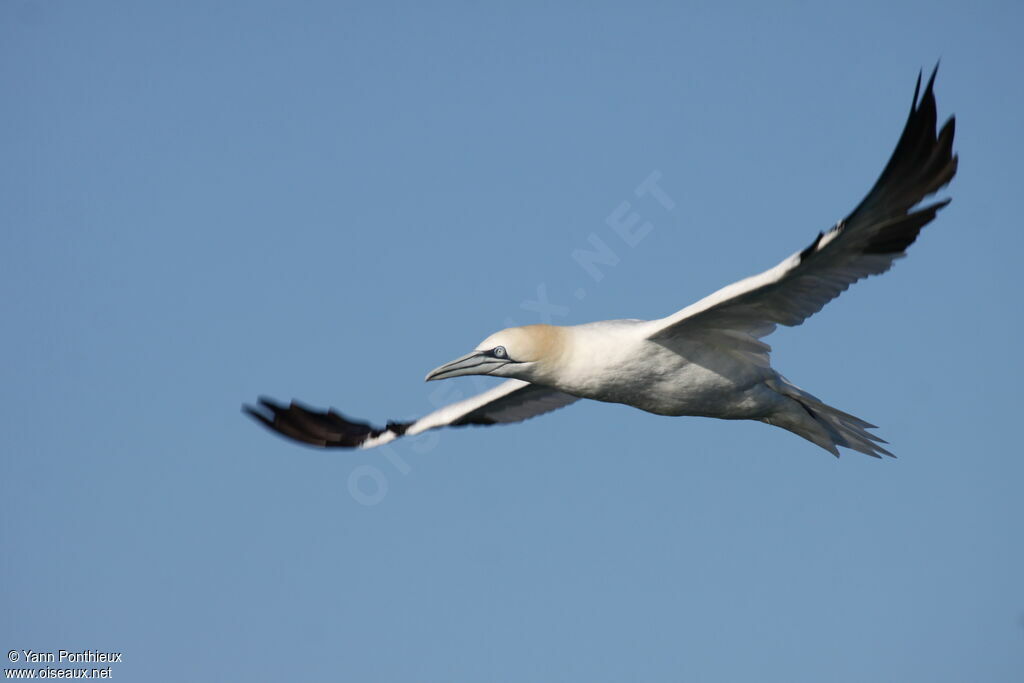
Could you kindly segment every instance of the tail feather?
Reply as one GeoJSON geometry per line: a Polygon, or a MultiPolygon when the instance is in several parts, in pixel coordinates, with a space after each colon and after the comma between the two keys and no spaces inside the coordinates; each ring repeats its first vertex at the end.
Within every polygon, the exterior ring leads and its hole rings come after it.
{"type": "Polygon", "coordinates": [[[818,445],[839,457],[838,447],[845,447],[878,458],[884,455],[891,457],[896,456],[879,444],[887,444],[885,440],[866,430],[876,428],[870,423],[824,403],[819,399],[781,377],[768,383],[770,387],[789,400],[763,421],[786,429],[818,445]]]}

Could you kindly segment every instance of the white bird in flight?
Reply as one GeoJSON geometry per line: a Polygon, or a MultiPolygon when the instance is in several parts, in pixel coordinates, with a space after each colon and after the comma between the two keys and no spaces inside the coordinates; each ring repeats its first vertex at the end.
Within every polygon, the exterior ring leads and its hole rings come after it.
{"type": "Polygon", "coordinates": [[[770,366],[770,346],[761,340],[779,325],[797,326],[858,280],[887,271],[949,199],[914,209],[922,200],[950,182],[957,170],[958,157],[953,155],[954,117],[950,117],[938,134],[933,72],[920,98],[920,73],[907,122],[890,160],[872,189],[850,215],[771,269],[732,284],[667,317],[656,320],[610,320],[572,326],[534,325],[504,329],[486,338],[473,351],[428,373],[427,382],[472,374],[511,378],[490,390],[439,409],[412,422],[390,422],[382,429],[349,419],[334,410],[318,412],[294,401],[287,407],[261,397],[257,407],[243,406],[244,411],[267,427],[291,439],[318,447],[369,448],[438,427],[518,422],[568,405],[582,398],[625,404],[659,415],[755,420],[786,429],[839,456],[839,446],[877,457],[892,454],[880,445],[886,442],[869,431],[874,425],[830,406],[790,382],[770,366]]]}

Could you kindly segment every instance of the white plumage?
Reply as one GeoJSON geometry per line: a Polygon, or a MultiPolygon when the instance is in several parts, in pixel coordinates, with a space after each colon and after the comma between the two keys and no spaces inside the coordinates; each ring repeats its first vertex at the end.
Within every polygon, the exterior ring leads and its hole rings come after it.
{"type": "Polygon", "coordinates": [[[955,120],[951,117],[936,136],[935,72],[920,97],[920,75],[907,123],[892,156],[872,190],[849,216],[815,239],[812,244],[768,270],[725,287],[678,312],[656,321],[613,320],[566,327],[538,325],[505,329],[487,338],[472,352],[429,373],[428,380],[475,374],[512,378],[493,389],[445,407],[409,423],[389,423],[382,430],[348,419],[333,410],[318,412],[295,402],[286,407],[264,398],[257,408],[245,406],[246,412],[274,431],[301,442],[322,447],[372,447],[437,427],[516,422],[560,408],[582,398],[626,404],[656,414],[757,420],[792,431],[838,456],[841,446],[874,456],[892,455],[878,444],[886,443],[869,431],[874,425],[831,407],[789,382],[770,366],[770,347],[761,340],[779,325],[797,326],[859,279],[887,271],[949,199],[913,209],[955,176],[958,159],[952,152],[955,120]]]}

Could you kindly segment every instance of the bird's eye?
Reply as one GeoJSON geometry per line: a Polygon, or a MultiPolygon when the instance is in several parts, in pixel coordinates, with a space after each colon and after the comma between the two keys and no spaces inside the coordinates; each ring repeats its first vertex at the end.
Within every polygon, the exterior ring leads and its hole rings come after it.
{"type": "Polygon", "coordinates": [[[506,358],[507,354],[506,349],[502,346],[498,346],[492,350],[492,355],[497,358],[506,358]]]}

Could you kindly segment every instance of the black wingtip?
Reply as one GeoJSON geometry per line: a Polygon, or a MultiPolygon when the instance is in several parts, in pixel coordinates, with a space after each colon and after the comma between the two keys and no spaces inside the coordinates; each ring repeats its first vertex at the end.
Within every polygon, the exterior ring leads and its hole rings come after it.
{"type": "Polygon", "coordinates": [[[268,397],[264,396],[258,396],[257,401],[260,405],[273,411],[284,410],[285,408],[283,405],[278,403],[272,399],[268,397]]]}
{"type": "Polygon", "coordinates": [[[923,75],[923,69],[919,69],[915,90],[912,102],[911,113],[916,112],[925,102],[930,97],[934,98],[934,85],[940,65],[938,60],[933,68],[922,94],[921,86],[923,75]]]}
{"type": "Polygon", "coordinates": [[[365,422],[350,420],[340,413],[331,409],[320,411],[293,400],[286,406],[268,397],[260,396],[257,401],[258,406],[243,404],[242,412],[272,431],[293,441],[320,448],[356,448],[390,430],[400,437],[412,423],[389,423],[385,429],[378,429],[365,422]]]}
{"type": "Polygon", "coordinates": [[[939,66],[937,62],[922,91],[923,70],[919,70],[912,109],[894,150],[878,179],[867,195],[847,219],[847,224],[858,221],[886,222],[907,216],[908,212],[925,197],[938,191],[952,180],[957,171],[957,158],[953,151],[955,125],[951,116],[936,136],[937,110],[934,86],[939,66]]]}
{"type": "Polygon", "coordinates": [[[923,97],[926,98],[930,95],[934,96],[933,91],[934,85],[939,67],[939,63],[937,62],[931,74],[928,82],[925,89],[925,93],[923,97]]]}
{"type": "Polygon", "coordinates": [[[273,424],[271,420],[265,415],[254,407],[247,404],[243,404],[241,409],[243,413],[265,425],[272,428],[273,424]]]}

